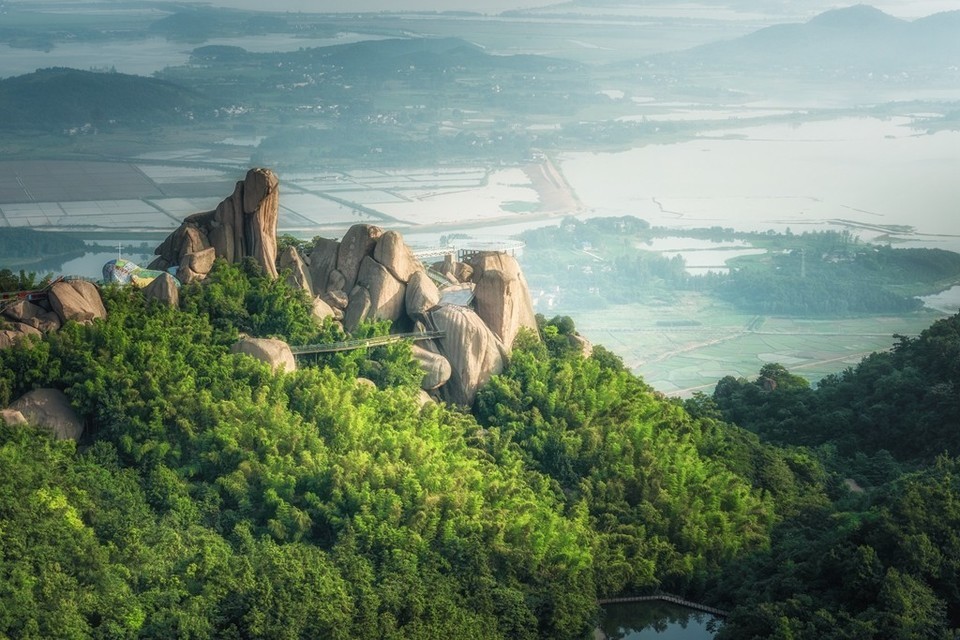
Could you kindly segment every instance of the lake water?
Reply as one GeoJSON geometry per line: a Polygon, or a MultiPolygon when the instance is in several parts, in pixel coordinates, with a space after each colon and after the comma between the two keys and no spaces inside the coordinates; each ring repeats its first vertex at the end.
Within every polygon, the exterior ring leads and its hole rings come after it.
{"type": "Polygon", "coordinates": [[[714,616],[676,605],[660,602],[641,602],[635,603],[608,604],[603,606],[599,631],[594,637],[616,638],[620,640],[712,640],[715,636],[715,627],[720,623],[714,616]]]}
{"type": "Polygon", "coordinates": [[[941,311],[952,314],[960,312],[960,285],[956,285],[944,291],[931,295],[920,297],[926,306],[941,311]]]}
{"type": "Polygon", "coordinates": [[[650,145],[616,153],[578,152],[561,155],[564,175],[593,216],[637,215],[654,225],[681,228],[723,226],[748,231],[848,228],[865,240],[883,240],[890,226],[901,225],[914,231],[894,233],[893,239],[960,251],[960,131],[924,134],[911,127],[909,118],[850,117],[809,123],[744,126],[714,132],[688,142],[650,145]]]}

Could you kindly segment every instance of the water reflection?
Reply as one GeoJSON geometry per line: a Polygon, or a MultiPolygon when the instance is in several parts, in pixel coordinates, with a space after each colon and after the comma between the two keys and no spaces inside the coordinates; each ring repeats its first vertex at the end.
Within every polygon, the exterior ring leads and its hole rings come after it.
{"type": "Polygon", "coordinates": [[[595,637],[613,640],[712,640],[721,622],[714,616],[684,607],[663,602],[640,602],[604,605],[599,630],[595,637]]]}

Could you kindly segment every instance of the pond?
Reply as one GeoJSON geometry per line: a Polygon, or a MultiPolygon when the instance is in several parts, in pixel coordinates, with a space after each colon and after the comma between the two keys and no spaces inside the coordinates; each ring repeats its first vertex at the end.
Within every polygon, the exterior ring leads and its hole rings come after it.
{"type": "Polygon", "coordinates": [[[935,294],[919,297],[927,307],[948,313],[957,313],[960,308],[960,285],[956,285],[948,289],[935,294]]]}
{"type": "Polygon", "coordinates": [[[674,604],[658,601],[648,602],[606,604],[602,609],[600,626],[595,633],[595,638],[605,638],[612,640],[712,640],[720,624],[719,619],[712,615],[674,604]]]}

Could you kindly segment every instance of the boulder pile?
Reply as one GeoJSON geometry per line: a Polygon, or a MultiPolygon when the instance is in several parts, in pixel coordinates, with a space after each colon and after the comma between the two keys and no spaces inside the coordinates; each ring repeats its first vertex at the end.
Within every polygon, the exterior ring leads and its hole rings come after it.
{"type": "Polygon", "coordinates": [[[339,240],[317,238],[306,257],[286,258],[285,263],[298,267],[290,272],[299,286],[311,286],[309,290],[350,333],[364,320],[390,320],[394,332],[423,331],[442,331],[443,338],[419,343],[414,355],[425,372],[423,389],[437,394],[441,399],[463,405],[472,405],[479,388],[501,370],[518,331],[524,327],[537,329],[528,286],[514,257],[499,252],[477,252],[461,263],[449,254],[442,263],[426,268],[416,257],[399,233],[368,224],[356,224],[339,240]],[[458,295],[444,296],[451,291],[458,295]]]}
{"type": "Polygon", "coordinates": [[[12,426],[28,424],[47,429],[59,440],[71,439],[75,441],[79,440],[84,428],[83,424],[72,408],[65,394],[57,389],[35,389],[22,396],[5,409],[0,412],[0,419],[12,426]]]}
{"type": "Polygon", "coordinates": [[[106,312],[98,288],[93,284],[84,280],[57,281],[49,288],[46,299],[33,302],[25,299],[16,301],[3,307],[0,316],[6,328],[0,329],[0,348],[5,348],[28,335],[40,336],[45,333],[58,330],[64,323],[70,320],[85,323],[89,323],[96,319],[106,318],[106,312]]]}
{"type": "Polygon", "coordinates": [[[253,257],[270,277],[277,277],[276,235],[279,201],[278,177],[269,169],[255,168],[249,170],[243,180],[237,182],[233,194],[221,202],[215,210],[194,214],[186,218],[179,228],[167,237],[155,252],[158,257],[149,265],[148,269],[163,270],[176,266],[178,279],[185,283],[203,279],[210,270],[216,258],[223,258],[230,262],[240,262],[247,257],[253,257]]]}

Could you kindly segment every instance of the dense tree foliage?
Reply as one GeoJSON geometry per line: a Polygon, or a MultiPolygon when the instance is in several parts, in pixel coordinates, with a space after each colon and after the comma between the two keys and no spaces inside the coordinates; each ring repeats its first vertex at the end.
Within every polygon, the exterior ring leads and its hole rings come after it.
{"type": "Polygon", "coordinates": [[[958,468],[960,409],[957,390],[960,358],[960,314],[935,322],[917,338],[901,337],[890,352],[873,354],[839,376],[828,376],[814,389],[779,365],[765,365],[756,381],[727,377],[719,383],[713,397],[687,403],[692,410],[703,404],[774,442],[817,446],[812,452],[833,472],[827,485],[833,502],[804,501],[774,527],[771,547],[726,568],[714,592],[735,609],[720,638],[956,638],[960,627],[958,506],[960,499],[958,468]]]}
{"type": "MultiPolygon", "coordinates": [[[[265,365],[228,349],[240,332],[304,342],[343,339],[339,328],[310,319],[308,299],[247,265],[218,264],[206,285],[184,288],[181,310],[147,302],[136,289],[106,288],[107,319],[88,325],[68,323],[58,332],[0,350],[0,405],[41,385],[64,390],[88,428],[80,447],[26,427],[0,427],[0,637],[284,638],[581,638],[590,635],[601,597],[666,590],[717,603],[734,611],[722,634],[738,638],[950,638],[960,612],[957,461],[948,456],[911,458],[916,466],[908,473],[880,445],[857,452],[843,438],[814,440],[820,449],[803,448],[785,429],[804,420],[814,425],[870,391],[876,414],[899,412],[882,431],[898,443],[897,428],[928,428],[951,455],[950,424],[955,429],[958,319],[952,318],[814,389],[779,365],[765,365],[758,382],[724,380],[715,395],[670,402],[625,370],[620,359],[600,346],[585,358],[569,318],[540,319],[540,336],[522,334],[505,369],[480,392],[473,414],[417,401],[420,374],[405,343],[321,357],[291,373],[274,373],[265,365]],[[844,464],[867,491],[844,489],[844,464]],[[900,380],[911,367],[927,387],[900,380]],[[379,388],[356,383],[357,375],[372,378],[379,388]],[[729,423],[740,419],[758,435],[729,423]],[[788,447],[765,443],[773,434],[788,447]]],[[[388,331],[383,323],[362,325],[361,336],[388,331]]]]}
{"type": "Polygon", "coordinates": [[[872,454],[884,450],[903,461],[930,461],[943,452],[953,456],[960,455],[960,440],[956,435],[960,422],[960,313],[937,321],[915,338],[899,336],[891,351],[871,354],[855,367],[823,379],[815,389],[794,382],[800,379],[779,366],[775,389],[764,388],[765,373],[755,382],[727,377],[718,382],[714,397],[725,418],[774,442],[817,446],[827,444],[837,447],[843,455],[852,456],[857,452],[872,454]]]}

